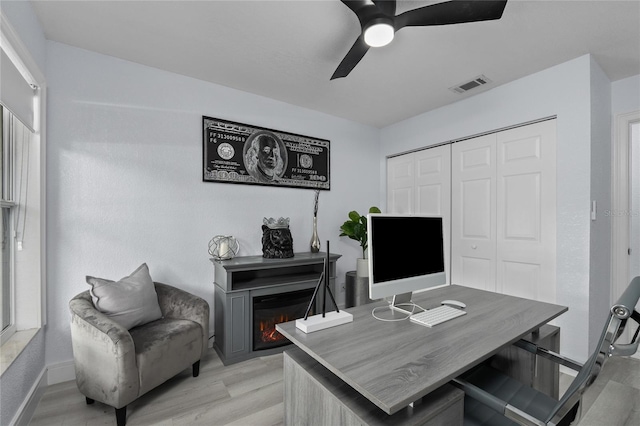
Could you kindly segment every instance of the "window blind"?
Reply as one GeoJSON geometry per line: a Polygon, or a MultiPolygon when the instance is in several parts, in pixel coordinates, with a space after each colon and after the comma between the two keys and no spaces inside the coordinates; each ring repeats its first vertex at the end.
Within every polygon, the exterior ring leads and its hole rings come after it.
{"type": "Polygon", "coordinates": [[[24,124],[32,130],[34,127],[34,99],[35,91],[22,75],[7,55],[4,50],[1,50],[0,65],[0,102],[6,107],[24,124]]]}

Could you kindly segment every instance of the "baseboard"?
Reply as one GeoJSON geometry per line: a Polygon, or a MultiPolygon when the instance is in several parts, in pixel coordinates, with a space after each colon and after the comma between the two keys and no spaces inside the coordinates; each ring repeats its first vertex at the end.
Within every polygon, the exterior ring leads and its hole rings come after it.
{"type": "Polygon", "coordinates": [[[47,387],[48,386],[72,380],[75,380],[75,369],[73,360],[52,365],[46,366],[42,371],[27,395],[10,424],[13,426],[27,426],[36,410],[37,406],[47,387]]]}
{"type": "Polygon", "coordinates": [[[14,426],[27,426],[36,410],[36,409],[41,398],[45,392],[47,385],[47,368],[45,367],[40,374],[38,378],[34,383],[22,404],[17,411],[17,412],[10,424],[14,426]]]}
{"type": "Polygon", "coordinates": [[[74,361],[73,360],[69,361],[47,366],[48,373],[47,376],[47,385],[53,385],[68,381],[75,380],[75,368],[74,361]]]}

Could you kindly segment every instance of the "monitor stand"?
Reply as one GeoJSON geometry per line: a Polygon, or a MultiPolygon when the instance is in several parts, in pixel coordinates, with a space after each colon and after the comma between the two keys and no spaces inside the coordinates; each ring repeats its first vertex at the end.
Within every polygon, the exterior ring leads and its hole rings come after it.
{"type": "Polygon", "coordinates": [[[390,306],[390,309],[407,315],[411,315],[420,312],[424,310],[416,305],[412,305],[411,299],[412,297],[412,292],[408,292],[406,293],[398,294],[393,296],[392,302],[390,306]]]}

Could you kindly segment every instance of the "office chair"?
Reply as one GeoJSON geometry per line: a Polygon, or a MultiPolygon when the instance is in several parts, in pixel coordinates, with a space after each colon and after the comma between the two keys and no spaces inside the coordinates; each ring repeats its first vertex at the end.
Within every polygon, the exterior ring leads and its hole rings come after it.
{"type": "Polygon", "coordinates": [[[581,400],[584,392],[595,380],[610,356],[624,356],[633,355],[637,350],[640,342],[638,338],[640,326],[636,330],[629,344],[616,343],[630,319],[640,324],[640,313],[634,309],[640,298],[640,276],[633,279],[627,288],[610,310],[605,327],[599,340],[595,351],[583,365],[524,340],[516,342],[516,346],[579,372],[562,397],[558,400],[529,387],[484,364],[466,373],[451,382],[465,392],[465,426],[476,426],[480,425],[501,426],[523,425],[528,426],[567,426],[580,419],[581,411],[581,400]]]}

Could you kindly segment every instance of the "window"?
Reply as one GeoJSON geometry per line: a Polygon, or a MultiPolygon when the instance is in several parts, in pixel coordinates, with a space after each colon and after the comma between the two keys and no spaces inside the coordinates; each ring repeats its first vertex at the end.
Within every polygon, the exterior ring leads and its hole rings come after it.
{"type": "Polygon", "coordinates": [[[1,209],[2,213],[2,229],[0,234],[2,247],[0,266],[0,272],[2,283],[2,292],[0,296],[1,303],[0,304],[2,324],[2,331],[8,330],[13,325],[12,312],[12,296],[11,251],[10,230],[9,230],[11,211],[11,207],[7,206],[3,204],[1,209]]]}
{"type": "MultiPolygon", "coordinates": [[[[45,293],[44,246],[45,225],[44,180],[44,131],[46,96],[45,79],[26,47],[0,12],[2,23],[0,27],[0,76],[2,89],[0,93],[0,225],[0,318],[2,329],[0,333],[0,343],[4,344],[16,333],[20,338],[15,340],[19,350],[28,344],[31,335],[44,324],[45,312],[44,297],[45,293]]],[[[13,359],[3,366],[2,373],[20,352],[16,351],[13,359]]]]}
{"type": "MultiPolygon", "coordinates": [[[[12,307],[12,296],[11,239],[11,214],[14,204],[10,202],[6,201],[5,188],[5,184],[8,180],[10,173],[5,161],[7,157],[5,153],[5,147],[8,151],[9,144],[5,143],[4,120],[0,118],[0,168],[2,195],[0,202],[1,218],[0,245],[1,243],[0,264],[0,278],[1,282],[0,305],[0,314],[2,331],[8,330],[13,324],[12,307]]],[[[4,117],[4,109],[0,103],[0,117],[4,117]]]]}
{"type": "Polygon", "coordinates": [[[0,309],[0,316],[2,320],[2,341],[15,330],[14,296],[15,292],[15,250],[21,251],[26,231],[26,216],[28,205],[29,170],[31,165],[30,153],[33,140],[33,132],[6,108],[0,104],[1,119],[0,124],[1,134],[0,138],[1,192],[0,203],[2,214],[0,278],[2,287],[0,309]]]}

